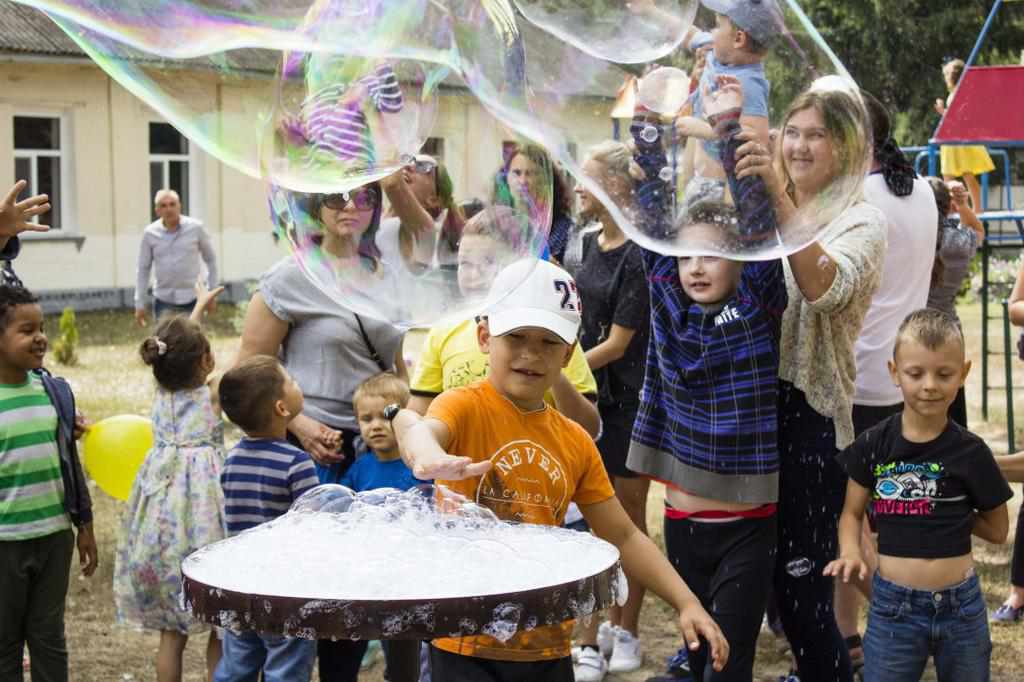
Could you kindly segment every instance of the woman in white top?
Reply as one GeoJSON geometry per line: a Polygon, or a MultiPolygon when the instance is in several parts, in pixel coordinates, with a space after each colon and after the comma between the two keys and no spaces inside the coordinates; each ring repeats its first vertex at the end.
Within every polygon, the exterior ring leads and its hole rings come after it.
{"type": "MultiPolygon", "coordinates": [[[[885,219],[879,210],[862,201],[847,206],[820,231],[815,242],[785,259],[785,270],[789,303],[782,320],[779,431],[780,474],[778,559],[775,576],[775,595],[783,625],[797,660],[800,679],[851,682],[852,674],[848,652],[834,620],[832,581],[821,573],[837,551],[837,526],[847,479],[835,459],[838,450],[853,442],[852,408],[855,370],[853,349],[872,296],[879,282],[886,243],[885,219]]],[[[840,187],[863,176],[869,143],[865,111],[855,94],[843,89],[828,89],[818,85],[796,98],[785,115],[776,164],[761,145],[752,139],[738,150],[737,176],[761,175],[775,199],[779,225],[791,227],[814,216],[813,207],[826,208],[847,196],[840,187]],[[813,208],[803,217],[797,212],[813,208]]]]}

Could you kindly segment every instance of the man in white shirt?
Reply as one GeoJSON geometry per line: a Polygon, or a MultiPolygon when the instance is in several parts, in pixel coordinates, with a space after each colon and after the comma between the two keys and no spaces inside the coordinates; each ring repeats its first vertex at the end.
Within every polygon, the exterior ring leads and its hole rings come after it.
{"type": "MultiPolygon", "coordinates": [[[[200,256],[206,265],[209,289],[216,288],[218,280],[216,254],[211,240],[200,221],[181,214],[180,196],[174,190],[160,189],[154,199],[158,219],[146,227],[141,241],[137,269],[135,296],[135,318],[140,327],[146,324],[146,297],[152,271],[155,275],[153,290],[153,318],[158,319],[165,313],[190,313],[195,301],[195,285],[200,274],[200,256]]],[[[212,301],[208,309],[211,313],[216,305],[212,301]]]]}

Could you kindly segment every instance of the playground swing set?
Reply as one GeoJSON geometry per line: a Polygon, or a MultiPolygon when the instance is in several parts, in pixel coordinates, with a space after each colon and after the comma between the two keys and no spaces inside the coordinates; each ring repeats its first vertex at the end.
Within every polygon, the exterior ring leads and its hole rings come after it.
{"type": "Polygon", "coordinates": [[[1003,177],[1000,206],[989,207],[989,174],[981,175],[982,199],[978,216],[985,228],[985,238],[980,246],[982,282],[979,294],[982,308],[982,417],[988,419],[989,391],[1005,390],[1008,443],[1008,452],[1015,452],[1012,367],[1014,357],[1007,301],[1001,301],[1003,348],[1005,375],[1003,387],[989,382],[989,357],[1000,353],[990,350],[989,327],[990,315],[990,260],[995,251],[1024,248],[1024,209],[1014,208],[1009,157],[1006,148],[1024,148],[1024,65],[974,66],[975,62],[1004,0],[995,0],[967,61],[952,100],[927,146],[906,148],[906,152],[917,153],[915,167],[926,161],[929,175],[938,175],[938,161],[940,145],[983,145],[992,158],[1002,163],[1003,177]]]}

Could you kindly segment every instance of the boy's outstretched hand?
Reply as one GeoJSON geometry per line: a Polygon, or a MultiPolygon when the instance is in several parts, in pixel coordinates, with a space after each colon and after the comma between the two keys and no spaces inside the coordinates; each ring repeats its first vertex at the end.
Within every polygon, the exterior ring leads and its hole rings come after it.
{"type": "Polygon", "coordinates": [[[861,557],[841,557],[830,562],[823,570],[823,575],[836,577],[841,579],[843,583],[849,583],[851,578],[855,575],[861,581],[865,580],[868,575],[868,570],[867,566],[861,557]]]}
{"type": "Polygon", "coordinates": [[[98,565],[98,552],[95,537],[93,531],[92,523],[86,523],[79,527],[76,541],[81,569],[84,576],[88,577],[92,576],[98,565]]]}
{"type": "Polygon", "coordinates": [[[436,479],[449,480],[459,480],[483,475],[492,468],[491,461],[474,462],[470,457],[452,455],[444,453],[428,456],[420,456],[416,461],[413,471],[414,476],[421,480],[432,480],[436,479]]]}
{"type": "Polygon", "coordinates": [[[713,667],[715,671],[723,671],[729,656],[729,645],[718,625],[698,602],[694,602],[679,612],[679,623],[687,648],[694,651],[700,648],[700,638],[705,639],[710,647],[713,667]]]}
{"type": "Polygon", "coordinates": [[[30,222],[31,218],[48,212],[51,208],[47,194],[42,194],[29,197],[21,201],[17,201],[17,197],[27,186],[26,180],[19,180],[11,189],[6,197],[0,205],[0,239],[6,240],[25,231],[45,232],[49,230],[48,226],[30,222]]]}

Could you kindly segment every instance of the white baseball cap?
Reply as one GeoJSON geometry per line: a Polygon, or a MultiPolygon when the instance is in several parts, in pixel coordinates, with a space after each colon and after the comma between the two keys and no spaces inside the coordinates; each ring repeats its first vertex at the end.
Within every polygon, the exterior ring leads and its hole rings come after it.
{"type": "Polygon", "coordinates": [[[501,336],[517,329],[532,327],[551,331],[569,345],[576,342],[581,321],[582,308],[575,282],[569,273],[550,262],[528,258],[514,262],[499,272],[492,285],[489,299],[495,301],[486,310],[490,335],[501,336]]]}

